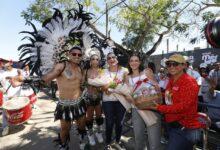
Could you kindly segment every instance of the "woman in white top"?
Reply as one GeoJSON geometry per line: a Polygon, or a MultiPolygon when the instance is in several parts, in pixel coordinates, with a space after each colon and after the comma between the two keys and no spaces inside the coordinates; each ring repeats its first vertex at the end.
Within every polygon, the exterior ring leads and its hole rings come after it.
{"type": "MultiPolygon", "coordinates": [[[[116,97],[109,91],[109,86],[108,86],[103,89],[104,93],[103,94],[103,102],[102,104],[105,117],[106,129],[105,128],[106,136],[106,145],[105,149],[111,149],[111,146],[110,146],[112,139],[112,135],[113,127],[115,127],[116,142],[114,145],[118,147],[120,149],[122,149],[121,146],[120,140],[122,132],[122,127],[123,121],[125,114],[126,110],[116,97]]],[[[104,69],[104,76],[105,76],[112,79],[113,81],[118,82],[123,82],[126,74],[127,74],[127,69],[118,65],[118,61],[116,55],[112,52],[111,52],[107,54],[107,62],[109,66],[107,69],[104,69]]]]}
{"type": "MultiPolygon", "coordinates": [[[[127,77],[126,82],[128,85],[132,87],[133,91],[133,97],[126,97],[127,100],[133,105],[132,108],[132,119],[133,127],[135,138],[135,149],[138,150],[147,150],[148,145],[149,143],[149,149],[152,150],[159,150],[161,146],[160,144],[161,132],[161,122],[159,113],[149,110],[145,110],[146,115],[147,119],[149,122],[146,123],[140,115],[139,110],[144,109],[139,107],[140,105],[137,101],[141,100],[146,99],[148,94],[152,94],[152,92],[156,93],[160,93],[160,90],[158,85],[154,78],[153,72],[148,68],[144,70],[141,60],[139,55],[135,54],[134,54],[130,57],[129,61],[129,65],[128,67],[129,73],[127,77]],[[140,88],[137,86],[139,81],[140,86],[140,88]],[[145,131],[147,129],[147,137],[145,131]],[[133,98],[135,97],[134,94],[138,98],[133,98]],[[140,83],[142,84],[141,86],[140,83]]],[[[160,95],[155,99],[161,99],[160,95]]]]}

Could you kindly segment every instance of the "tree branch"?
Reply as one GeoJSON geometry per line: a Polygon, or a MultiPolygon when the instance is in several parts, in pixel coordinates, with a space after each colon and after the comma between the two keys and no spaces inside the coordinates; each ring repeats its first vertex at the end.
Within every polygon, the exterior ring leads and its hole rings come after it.
{"type": "MultiPolygon", "coordinates": [[[[89,23],[89,25],[94,31],[96,33],[101,37],[104,39],[107,39],[108,37],[98,30],[93,24],[89,23]]],[[[129,51],[122,46],[113,40],[111,39],[112,40],[114,44],[119,50],[120,51],[124,54],[128,55],[127,51],[129,51]]]]}
{"type": "Polygon", "coordinates": [[[203,11],[208,8],[213,7],[220,7],[220,4],[211,3],[213,4],[205,3],[201,3],[205,6],[204,7],[200,7],[200,8],[196,14],[197,17],[202,11],[203,11]]]}
{"type": "Polygon", "coordinates": [[[127,0],[122,0],[122,1],[118,3],[107,9],[107,11],[103,11],[105,12],[99,16],[92,24],[95,24],[100,18],[106,14],[106,12],[110,11],[112,9],[117,6],[118,6],[122,3],[126,1],[127,0]]]}

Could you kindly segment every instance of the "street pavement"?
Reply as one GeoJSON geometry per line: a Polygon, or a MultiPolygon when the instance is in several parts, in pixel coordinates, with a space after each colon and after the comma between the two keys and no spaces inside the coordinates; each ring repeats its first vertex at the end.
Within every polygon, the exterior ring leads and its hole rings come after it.
{"type": "MultiPolygon", "coordinates": [[[[55,108],[56,105],[55,100],[53,100],[42,92],[41,92],[39,93],[38,94],[38,99],[36,103],[36,107],[37,108],[33,109],[33,113],[31,118],[28,123],[25,123],[21,125],[14,126],[10,126],[10,131],[9,135],[2,137],[0,134],[0,150],[55,150],[59,148],[56,145],[53,141],[57,138],[57,134],[59,131],[59,121],[54,122],[54,115],[53,115],[55,108]]],[[[71,135],[70,150],[79,150],[79,145],[78,143],[79,141],[76,130],[76,126],[73,122],[73,125],[71,131],[71,135]]],[[[129,128],[124,127],[124,135],[121,140],[125,143],[126,149],[133,149],[134,144],[131,132],[127,132],[129,128]]],[[[104,144],[97,144],[96,146],[90,147],[89,148],[89,149],[93,150],[103,150],[104,148],[104,144]]],[[[0,115],[0,128],[1,127],[2,119],[2,115],[0,115]]],[[[0,130],[1,131],[2,131],[2,127],[0,130]]]]}
{"type": "MultiPolygon", "coordinates": [[[[59,121],[54,122],[54,112],[56,105],[56,101],[48,96],[46,96],[50,94],[45,94],[42,92],[38,92],[38,99],[36,103],[36,107],[33,111],[32,116],[28,123],[29,124],[25,123],[21,125],[14,126],[10,126],[10,131],[9,135],[2,137],[0,134],[0,150],[55,150],[59,148],[53,141],[57,138],[57,134],[60,128],[59,125],[59,121]]],[[[123,135],[121,139],[125,146],[126,150],[134,150],[134,136],[131,129],[129,128],[130,124],[128,120],[123,128],[123,135]]],[[[70,135],[71,135],[70,150],[79,150],[79,141],[76,129],[76,125],[73,123],[70,135]]],[[[209,150],[214,150],[217,148],[211,143],[219,143],[219,134],[214,133],[209,131],[209,139],[208,137],[209,145],[209,150]]],[[[104,143],[93,146],[87,147],[87,150],[104,150],[104,143]]],[[[2,130],[2,115],[0,115],[0,133],[2,130]]],[[[114,150],[118,150],[116,149],[112,148],[114,150]]]]}

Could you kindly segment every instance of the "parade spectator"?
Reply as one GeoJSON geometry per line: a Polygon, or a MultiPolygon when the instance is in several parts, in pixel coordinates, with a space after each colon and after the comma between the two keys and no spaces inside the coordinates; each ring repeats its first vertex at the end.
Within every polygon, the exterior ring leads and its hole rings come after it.
{"type": "Polygon", "coordinates": [[[102,72],[102,70],[100,67],[100,56],[99,56],[96,54],[95,54],[90,57],[89,69],[85,70],[84,74],[85,82],[88,93],[86,100],[87,107],[86,116],[86,125],[88,130],[87,133],[90,145],[94,146],[96,144],[95,137],[96,136],[99,143],[101,143],[103,142],[102,131],[101,133],[101,128],[103,124],[102,110],[101,108],[102,92],[101,92],[99,87],[96,87],[88,84],[88,79],[92,79],[96,78],[100,76],[102,72]],[[97,131],[94,137],[93,124],[93,120],[95,120],[97,125],[97,131]]]}
{"type": "Polygon", "coordinates": [[[154,75],[154,80],[158,82],[159,80],[158,74],[156,74],[156,67],[154,63],[153,62],[149,62],[147,66],[148,69],[149,67],[152,71],[154,75]]]}
{"type": "MultiPolygon", "coordinates": [[[[216,62],[213,67],[215,68],[211,70],[208,77],[210,81],[211,85],[211,91],[210,89],[212,99],[211,100],[208,104],[215,106],[220,106],[220,62],[216,62]]],[[[211,119],[214,125],[215,122],[219,122],[220,120],[220,109],[218,108],[208,107],[208,114],[211,119]]]]}
{"type": "Polygon", "coordinates": [[[60,120],[61,130],[60,134],[61,140],[59,144],[61,150],[62,149],[67,149],[69,148],[68,144],[70,139],[69,131],[70,132],[72,121],[76,121],[78,127],[78,131],[80,138],[80,149],[84,149],[86,143],[85,138],[86,138],[85,121],[86,105],[84,99],[85,101],[85,93],[81,91],[80,84],[81,86],[82,78],[83,78],[81,69],[79,66],[82,56],[82,50],[79,46],[74,46],[74,47],[70,49],[68,53],[69,57],[70,58],[68,62],[58,63],[55,65],[52,71],[42,77],[42,78],[45,82],[49,82],[56,78],[59,92],[59,101],[56,108],[55,113],[55,120],[60,120]]]}
{"type": "Polygon", "coordinates": [[[28,65],[25,65],[25,66],[22,73],[23,77],[25,78],[29,77],[30,73],[30,70],[28,65]]]}
{"type": "Polygon", "coordinates": [[[208,78],[208,72],[207,65],[203,63],[201,64],[200,64],[199,68],[199,72],[202,78],[202,81],[199,92],[199,101],[202,102],[208,103],[212,98],[212,96],[210,92],[211,87],[210,80],[208,78]]]}
{"type": "MultiPolygon", "coordinates": [[[[3,88],[0,82],[0,108],[2,106],[3,102],[3,88]]],[[[0,80],[1,78],[1,77],[4,71],[3,67],[3,63],[0,59],[0,80]]]]}
{"type": "Polygon", "coordinates": [[[216,62],[215,64],[214,62],[214,69],[211,70],[209,74],[209,78],[211,81],[211,85],[212,83],[213,90],[217,90],[220,91],[220,62],[216,62]]]}
{"type": "Polygon", "coordinates": [[[169,81],[165,68],[160,68],[158,75],[158,79],[159,87],[160,87],[162,92],[164,92],[168,83],[168,79],[169,81]]]}
{"type": "MultiPolygon", "coordinates": [[[[16,69],[12,67],[13,63],[14,62],[9,61],[11,62],[7,62],[4,66],[5,70],[2,74],[0,80],[2,87],[2,92],[4,93],[3,98],[3,103],[9,99],[13,98],[14,96],[18,96],[19,94],[20,87],[14,87],[12,86],[11,81],[14,76],[17,76],[19,71],[16,69]]],[[[8,121],[7,121],[5,112],[3,110],[3,118],[2,116],[3,120],[2,127],[3,127],[2,136],[4,136],[8,134],[9,132],[9,126],[8,121]]]]}
{"type": "MultiPolygon", "coordinates": [[[[106,125],[105,127],[106,143],[105,149],[111,149],[112,133],[114,125],[115,127],[116,142],[113,144],[119,149],[123,149],[123,146],[120,141],[121,138],[123,121],[125,114],[126,110],[116,97],[109,91],[109,87],[108,86],[103,88],[104,93],[103,94],[103,109],[105,117],[105,121],[106,125]]],[[[124,82],[125,76],[128,72],[126,68],[119,66],[118,63],[117,56],[112,52],[111,52],[107,54],[107,62],[109,66],[107,69],[104,69],[104,76],[111,78],[113,81],[118,82],[124,82]]]]}
{"type": "Polygon", "coordinates": [[[198,85],[201,86],[202,79],[201,76],[198,71],[194,70],[190,63],[189,57],[185,56],[184,55],[184,59],[186,60],[186,68],[185,69],[187,74],[191,76],[195,79],[196,79],[198,85]]]}
{"type": "MultiPolygon", "coordinates": [[[[147,95],[141,95],[143,96],[139,96],[137,99],[131,98],[127,98],[132,105],[132,120],[133,128],[135,139],[135,149],[138,150],[159,150],[161,147],[160,141],[161,139],[161,118],[159,114],[159,113],[152,111],[148,110],[144,110],[146,114],[147,118],[145,118],[149,121],[146,125],[143,119],[140,115],[138,111],[139,107],[135,105],[135,101],[139,99],[143,100],[144,97],[146,101],[147,95]],[[152,123],[154,124],[148,123],[152,121],[155,123],[152,123]],[[147,128],[147,137],[145,131],[147,128]],[[149,148],[147,148],[148,143],[149,144],[149,148]]],[[[139,93],[143,93],[148,94],[150,94],[145,92],[147,91],[151,91],[151,93],[153,89],[156,89],[155,86],[158,86],[156,82],[151,80],[154,76],[153,72],[149,68],[145,70],[144,69],[139,55],[135,54],[132,54],[129,60],[129,64],[128,68],[129,72],[126,82],[129,86],[131,86],[133,90],[133,94],[139,93]],[[134,90],[137,85],[137,83],[145,79],[149,79],[149,81],[145,83],[142,83],[145,87],[143,92],[141,87],[141,89],[134,90]]],[[[161,99],[160,95],[156,98],[161,99]]]]}
{"type": "Polygon", "coordinates": [[[168,145],[166,146],[166,150],[192,150],[194,144],[198,141],[201,134],[200,127],[201,129],[201,124],[198,120],[197,110],[198,94],[199,88],[195,79],[190,76],[184,72],[186,62],[183,56],[179,54],[175,54],[171,56],[166,62],[166,66],[171,76],[165,92],[165,105],[159,105],[155,104],[156,106],[150,108],[162,112],[165,116],[165,122],[167,123],[169,140],[168,141],[168,145]]]}

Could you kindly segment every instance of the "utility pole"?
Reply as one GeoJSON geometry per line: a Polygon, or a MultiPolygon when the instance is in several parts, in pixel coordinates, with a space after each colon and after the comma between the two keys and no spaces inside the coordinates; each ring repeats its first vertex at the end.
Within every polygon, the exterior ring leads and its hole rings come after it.
{"type": "Polygon", "coordinates": [[[109,38],[108,29],[108,24],[109,20],[108,15],[108,5],[107,1],[105,2],[106,6],[106,37],[109,38]]]}
{"type": "Polygon", "coordinates": [[[167,39],[167,53],[169,53],[169,39],[167,39]]]}

